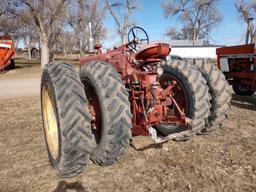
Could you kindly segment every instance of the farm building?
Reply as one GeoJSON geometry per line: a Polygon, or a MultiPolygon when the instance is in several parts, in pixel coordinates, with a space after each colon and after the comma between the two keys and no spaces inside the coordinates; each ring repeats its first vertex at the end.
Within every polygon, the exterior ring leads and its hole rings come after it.
{"type": "Polygon", "coordinates": [[[192,41],[188,40],[172,40],[169,42],[171,45],[171,55],[176,55],[180,56],[184,58],[210,58],[215,59],[216,57],[216,48],[223,47],[220,45],[212,45],[210,44],[206,41],[200,40],[196,41],[195,45],[193,45],[192,41]]]}

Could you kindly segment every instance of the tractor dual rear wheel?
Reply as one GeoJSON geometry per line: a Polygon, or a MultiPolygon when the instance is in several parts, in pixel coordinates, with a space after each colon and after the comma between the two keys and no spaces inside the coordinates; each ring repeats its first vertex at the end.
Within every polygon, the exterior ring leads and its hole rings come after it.
{"type": "Polygon", "coordinates": [[[129,141],[132,137],[131,133],[132,123],[132,115],[130,110],[129,95],[122,82],[120,74],[118,74],[114,67],[109,64],[98,61],[94,61],[81,66],[80,72],[80,78],[84,86],[84,90],[90,104],[90,112],[94,118],[91,122],[91,127],[94,134],[97,145],[90,158],[96,163],[100,165],[111,165],[120,158],[129,147],[129,141]]]}
{"type": "MultiPolygon", "coordinates": [[[[192,128],[191,130],[187,127],[176,125],[165,124],[163,123],[156,127],[159,132],[164,136],[171,134],[180,133],[185,132],[185,134],[181,134],[181,136],[175,137],[175,140],[187,140],[191,138],[198,133],[205,127],[207,118],[208,118],[210,111],[210,101],[211,97],[208,90],[209,90],[203,77],[201,73],[193,66],[187,62],[179,61],[167,61],[167,63],[162,66],[164,71],[162,75],[159,79],[161,87],[166,88],[174,79],[177,83],[173,90],[174,97],[182,111],[185,112],[186,116],[192,120],[192,128]]],[[[176,115],[179,115],[177,111],[176,110],[176,115]]]]}
{"type": "Polygon", "coordinates": [[[62,177],[73,177],[82,172],[89,159],[89,157],[95,147],[94,137],[93,137],[90,126],[91,115],[89,113],[88,102],[83,91],[83,86],[80,81],[78,74],[72,66],[63,62],[54,62],[48,64],[44,67],[41,82],[41,105],[43,124],[43,128],[49,160],[52,166],[56,169],[59,176],[62,177]]]}
{"type": "Polygon", "coordinates": [[[230,87],[224,75],[214,64],[210,63],[205,60],[194,60],[194,64],[199,70],[200,71],[207,82],[211,96],[211,113],[209,117],[208,116],[208,121],[206,127],[202,131],[202,133],[212,131],[220,127],[223,122],[227,117],[227,115],[230,109],[231,91],[230,87]]]}

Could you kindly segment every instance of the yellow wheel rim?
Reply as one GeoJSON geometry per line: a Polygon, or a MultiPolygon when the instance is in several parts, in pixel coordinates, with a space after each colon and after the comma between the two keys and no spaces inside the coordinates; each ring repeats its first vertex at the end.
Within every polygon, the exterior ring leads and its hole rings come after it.
{"type": "Polygon", "coordinates": [[[47,141],[48,148],[53,159],[57,159],[58,155],[59,146],[58,137],[59,139],[58,132],[58,126],[57,121],[56,114],[54,110],[54,106],[52,98],[51,93],[48,86],[46,85],[44,85],[42,91],[42,109],[43,113],[44,129],[45,134],[46,138],[46,143],[47,141]]]}

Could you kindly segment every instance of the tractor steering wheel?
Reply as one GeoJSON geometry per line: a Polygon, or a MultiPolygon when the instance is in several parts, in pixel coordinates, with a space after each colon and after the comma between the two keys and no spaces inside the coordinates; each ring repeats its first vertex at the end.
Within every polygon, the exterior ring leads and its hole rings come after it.
{"type": "Polygon", "coordinates": [[[140,27],[136,26],[132,28],[131,28],[128,33],[128,43],[131,48],[136,51],[138,51],[141,46],[142,45],[145,43],[147,44],[149,43],[149,39],[148,35],[144,29],[140,27]],[[140,46],[138,46],[139,44],[140,46]]]}

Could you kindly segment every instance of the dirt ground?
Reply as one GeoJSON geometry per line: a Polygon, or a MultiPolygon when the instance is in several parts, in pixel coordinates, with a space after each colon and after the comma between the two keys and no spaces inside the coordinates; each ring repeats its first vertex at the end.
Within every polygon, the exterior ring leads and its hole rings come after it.
{"type": "MultiPolygon", "coordinates": [[[[66,192],[77,191],[81,192],[96,191],[118,192],[123,191],[133,192],[156,191],[177,191],[184,192],[188,191],[199,192],[231,191],[238,192],[246,191],[251,192],[256,192],[256,95],[249,97],[239,97],[233,95],[232,104],[232,109],[228,119],[221,129],[208,135],[198,136],[191,140],[186,142],[179,142],[169,141],[161,145],[148,146],[149,140],[147,137],[136,137],[126,155],[118,162],[111,166],[100,167],[91,163],[87,166],[84,172],[80,177],[68,180],[63,180],[57,177],[55,171],[50,166],[48,162],[42,130],[39,96],[18,98],[0,100],[0,192],[34,191],[47,192],[66,192]]],[[[40,77],[40,64],[34,61],[29,62],[22,59],[16,59],[17,67],[14,71],[1,72],[0,76],[0,80],[32,78],[40,77]]]]}
{"type": "Polygon", "coordinates": [[[183,142],[179,142],[169,141],[161,145],[156,145],[146,148],[147,138],[143,137],[136,137],[133,142],[138,146],[145,146],[141,149],[136,149],[131,146],[127,154],[117,163],[111,166],[101,167],[90,163],[82,175],[78,178],[67,180],[62,180],[57,177],[55,172],[49,165],[45,148],[42,131],[42,126],[40,113],[39,98],[35,97],[20,98],[4,100],[0,101],[0,190],[1,192],[32,191],[58,192],[71,191],[132,191],[140,192],[147,191],[177,191],[184,192],[189,191],[200,192],[231,191],[240,192],[245,191],[252,192],[256,190],[256,94],[252,97],[233,97],[231,114],[221,129],[208,135],[198,136],[189,141],[183,142]]]}

